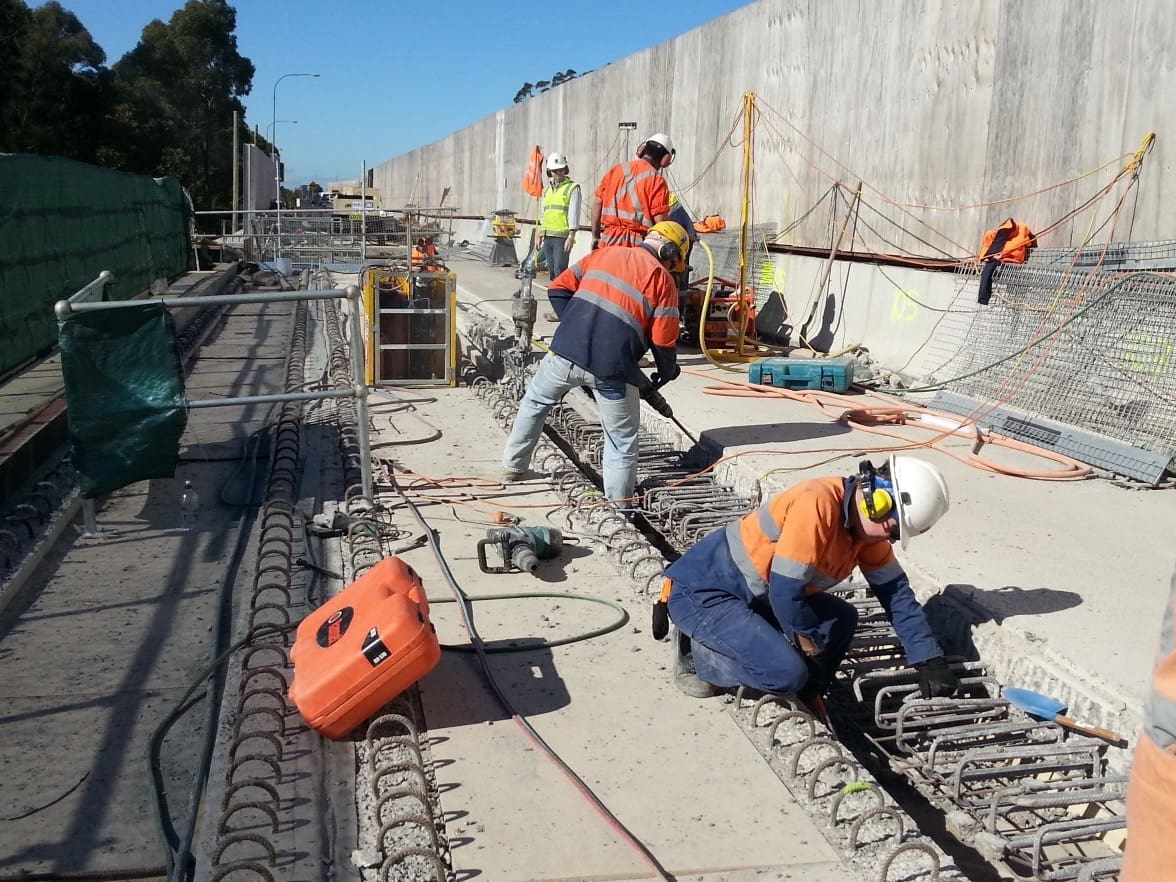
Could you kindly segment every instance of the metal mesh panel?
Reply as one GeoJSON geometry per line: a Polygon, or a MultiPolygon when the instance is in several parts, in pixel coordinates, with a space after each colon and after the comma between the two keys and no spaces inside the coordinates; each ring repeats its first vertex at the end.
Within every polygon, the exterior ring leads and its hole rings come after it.
{"type": "MultiPolygon", "coordinates": [[[[975,310],[951,311],[940,329],[934,359],[942,359],[933,373],[934,383],[979,401],[1014,408],[1112,439],[1118,456],[1122,444],[1154,454],[1140,459],[1147,463],[1176,455],[1176,278],[1136,267],[1162,266],[1176,257],[1176,243],[1146,243],[1141,247],[1114,245],[1114,254],[1098,249],[1037,254],[1026,264],[1004,264],[994,274],[992,302],[975,310]],[[1104,258],[1097,268],[1081,268],[1076,262],[1096,261],[1100,254],[1104,258]]],[[[1102,464],[1085,446],[1098,444],[1096,438],[1062,451],[1086,462],[1102,464]]],[[[962,288],[960,297],[975,297],[976,287],[969,285],[962,288]]],[[[1128,462],[1120,473],[1135,476],[1128,462]]]]}
{"type": "MultiPolygon", "coordinates": [[[[757,308],[763,304],[775,286],[774,262],[767,248],[767,242],[776,236],[776,223],[749,225],[745,275],[746,281],[754,290],[757,308]]],[[[734,283],[739,280],[740,232],[736,229],[729,229],[720,232],[701,234],[700,239],[710,248],[713,255],[715,276],[734,283]]],[[[699,247],[691,253],[692,278],[705,278],[708,266],[706,258],[699,247]]]]}

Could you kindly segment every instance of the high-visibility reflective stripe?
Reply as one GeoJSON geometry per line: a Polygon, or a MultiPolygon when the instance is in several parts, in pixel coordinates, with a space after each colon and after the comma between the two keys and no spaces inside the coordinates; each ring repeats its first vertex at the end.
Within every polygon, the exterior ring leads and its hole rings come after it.
{"type": "Polygon", "coordinates": [[[771,499],[761,504],[757,510],[756,517],[760,530],[769,541],[774,543],[779,539],[781,532],[781,527],[772,514],[770,505],[771,499]]]}
{"type": "Polygon", "coordinates": [[[767,582],[763,579],[746,553],[739,528],[739,520],[729,523],[725,528],[725,534],[729,552],[749,591],[756,596],[766,593],[768,587],[767,582]]]}
{"type": "Polygon", "coordinates": [[[623,293],[640,312],[643,319],[647,321],[652,317],[653,307],[643,292],[625,280],[609,272],[598,269],[591,269],[585,277],[585,284],[591,279],[598,279],[615,290],[623,293]]]}
{"type": "Polygon", "coordinates": [[[646,217],[637,192],[637,184],[646,178],[656,174],[655,170],[649,167],[645,168],[636,175],[632,174],[632,162],[623,167],[623,184],[615,190],[610,201],[602,207],[602,224],[628,222],[648,228],[649,221],[646,217]],[[628,200],[628,207],[623,205],[623,200],[628,200]]]}
{"type": "Polygon", "coordinates": [[[589,302],[606,313],[623,321],[636,333],[644,336],[644,329],[642,323],[622,306],[601,293],[583,288],[576,292],[575,297],[585,302],[589,302]]]}
{"type": "Polygon", "coordinates": [[[866,580],[871,585],[882,585],[904,575],[904,571],[899,563],[895,560],[892,560],[885,565],[879,568],[870,569],[862,568],[862,573],[866,580]]]}
{"type": "Polygon", "coordinates": [[[680,317],[679,309],[676,307],[659,307],[654,310],[653,316],[655,320],[660,318],[663,319],[667,319],[678,320],[680,317]]]}
{"type": "Polygon", "coordinates": [[[813,566],[786,557],[778,556],[773,558],[770,571],[785,578],[801,580],[808,582],[815,576],[819,576],[819,572],[813,566]]]}

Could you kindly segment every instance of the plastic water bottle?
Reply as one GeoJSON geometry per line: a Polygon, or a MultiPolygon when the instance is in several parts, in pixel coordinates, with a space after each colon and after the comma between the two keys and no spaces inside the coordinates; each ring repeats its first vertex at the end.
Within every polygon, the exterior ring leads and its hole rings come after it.
{"type": "Polygon", "coordinates": [[[190,480],[186,480],[179,502],[181,527],[184,532],[191,532],[195,530],[199,511],[199,499],[197,493],[194,489],[190,480]]]}

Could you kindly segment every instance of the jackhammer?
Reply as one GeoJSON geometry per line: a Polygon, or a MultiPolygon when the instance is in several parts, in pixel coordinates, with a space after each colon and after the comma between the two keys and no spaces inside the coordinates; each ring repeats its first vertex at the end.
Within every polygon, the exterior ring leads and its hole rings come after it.
{"type": "Polygon", "coordinates": [[[685,436],[691,440],[696,446],[700,443],[675,416],[671,407],[659,390],[657,385],[645,377],[646,383],[639,388],[640,397],[658,413],[665,418],[671,420],[685,436]]]}
{"type": "Polygon", "coordinates": [[[512,318],[515,328],[516,348],[523,353],[530,353],[532,335],[537,315],[537,304],[532,292],[532,282],[536,273],[533,265],[525,263],[514,275],[520,280],[520,286],[513,296],[512,303],[512,318]]]}
{"type": "Polygon", "coordinates": [[[485,539],[479,540],[477,550],[479,566],[482,571],[488,573],[508,573],[516,570],[533,573],[538,569],[540,559],[549,559],[558,556],[562,548],[562,534],[558,529],[546,527],[530,527],[513,526],[489,529],[485,539]],[[486,550],[489,545],[497,547],[503,561],[502,565],[492,566],[488,563],[486,550]]]}

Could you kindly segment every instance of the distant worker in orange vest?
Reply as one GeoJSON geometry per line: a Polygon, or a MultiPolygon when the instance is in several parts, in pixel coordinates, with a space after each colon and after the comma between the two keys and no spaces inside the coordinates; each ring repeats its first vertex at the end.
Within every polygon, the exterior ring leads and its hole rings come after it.
{"type": "Polygon", "coordinates": [[[1126,799],[1128,837],[1120,876],[1120,882],[1151,882],[1172,878],[1176,859],[1176,805],[1172,797],[1176,790],[1176,573],[1173,573],[1171,590],[1164,616],[1157,662],[1143,727],[1135,746],[1126,799]]]}
{"type": "Polygon", "coordinates": [[[602,245],[640,245],[653,224],[670,219],[670,191],[660,172],[673,162],[676,152],[668,135],[660,132],[643,141],[637,148],[637,158],[624,163],[618,163],[607,171],[596,188],[592,222],[593,249],[602,245]]]}
{"type": "Polygon", "coordinates": [[[428,238],[422,236],[412,245],[410,260],[413,268],[419,268],[426,267],[435,263],[434,259],[438,253],[435,246],[428,238]]]}

